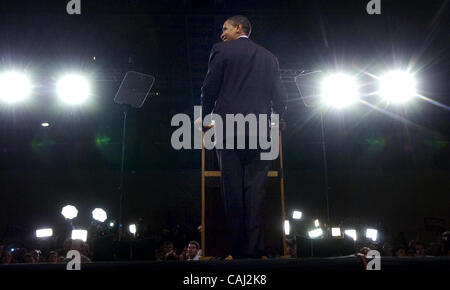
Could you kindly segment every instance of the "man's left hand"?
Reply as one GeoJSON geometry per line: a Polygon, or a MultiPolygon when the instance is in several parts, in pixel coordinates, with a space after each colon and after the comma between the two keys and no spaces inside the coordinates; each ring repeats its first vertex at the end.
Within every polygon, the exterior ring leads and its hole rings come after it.
{"type": "Polygon", "coordinates": [[[198,118],[194,121],[194,124],[198,131],[199,130],[205,131],[207,130],[214,127],[214,119],[211,124],[207,125],[204,125],[203,127],[202,118],[200,117],[198,118]]]}

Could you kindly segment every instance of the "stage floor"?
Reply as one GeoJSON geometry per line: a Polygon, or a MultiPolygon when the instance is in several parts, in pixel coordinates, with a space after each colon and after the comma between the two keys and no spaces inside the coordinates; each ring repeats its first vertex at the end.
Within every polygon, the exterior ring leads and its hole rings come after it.
{"type": "MultiPolygon", "coordinates": [[[[365,271],[364,263],[360,257],[354,256],[347,256],[343,257],[317,258],[304,258],[286,259],[282,258],[261,260],[263,259],[247,259],[226,261],[220,260],[194,261],[183,261],[185,262],[171,261],[164,262],[158,261],[137,261],[115,262],[103,262],[81,263],[81,270],[85,271],[108,270],[133,271],[166,272],[174,271],[177,272],[200,272],[204,271],[213,272],[223,272],[236,271],[241,272],[261,271],[265,272],[282,271],[296,272],[297,271],[365,271]]],[[[450,257],[381,257],[380,262],[381,271],[422,271],[426,270],[441,271],[450,271],[450,257]]],[[[39,264],[22,264],[0,265],[0,271],[9,270],[35,270],[39,271],[46,270],[66,270],[66,263],[52,264],[41,263],[39,264]]]]}

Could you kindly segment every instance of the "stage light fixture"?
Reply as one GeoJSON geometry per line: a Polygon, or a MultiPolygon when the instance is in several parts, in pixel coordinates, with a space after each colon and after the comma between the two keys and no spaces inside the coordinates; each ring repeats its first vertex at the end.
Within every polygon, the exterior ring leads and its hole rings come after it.
{"type": "Polygon", "coordinates": [[[323,103],[330,106],[337,108],[342,108],[350,105],[356,102],[359,98],[358,93],[358,86],[356,80],[352,77],[348,75],[340,73],[329,75],[323,79],[321,86],[321,98],[323,103]]]}
{"type": "Polygon", "coordinates": [[[87,230],[78,229],[76,230],[72,230],[72,234],[71,236],[72,240],[81,240],[85,242],[86,242],[88,233],[87,230]]]}
{"type": "Polygon", "coordinates": [[[308,232],[308,234],[311,239],[315,239],[321,237],[323,234],[323,230],[321,228],[317,228],[317,229],[312,230],[308,232]]]}
{"type": "Polygon", "coordinates": [[[289,220],[285,220],[284,223],[284,229],[285,235],[290,235],[290,224],[289,220]]]}
{"type": "Polygon", "coordinates": [[[66,206],[62,208],[61,214],[67,219],[71,220],[77,217],[78,211],[75,206],[69,205],[66,206]]]}
{"type": "Polygon", "coordinates": [[[51,124],[44,122],[46,123],[42,123],[41,126],[43,127],[47,127],[51,124]]]}
{"type": "Polygon", "coordinates": [[[416,95],[415,81],[413,75],[405,71],[400,71],[391,71],[380,77],[379,82],[379,93],[382,98],[386,101],[390,103],[400,104],[408,101],[416,95]]]}
{"type": "Polygon", "coordinates": [[[377,239],[378,231],[375,229],[368,228],[366,231],[366,237],[367,239],[371,239],[372,241],[376,241],[377,239]]]}
{"type": "Polygon", "coordinates": [[[93,219],[98,221],[103,222],[107,219],[107,214],[104,209],[99,208],[95,208],[92,212],[92,215],[93,219]]]}
{"type": "Polygon", "coordinates": [[[318,219],[317,218],[314,222],[314,224],[316,228],[320,226],[320,223],[318,219]]]}
{"type": "Polygon", "coordinates": [[[57,86],[57,93],[60,99],[64,102],[71,105],[75,105],[80,104],[87,100],[90,95],[90,85],[87,79],[80,75],[73,74],[69,74],[64,76],[58,81],[57,86]]]}
{"type": "Polygon", "coordinates": [[[114,222],[110,222],[109,225],[111,228],[114,227],[115,223],[114,222]]]}
{"type": "Polygon", "coordinates": [[[350,237],[355,241],[357,240],[357,234],[356,230],[352,229],[348,229],[350,230],[346,230],[344,231],[345,235],[349,236],[350,237]]]}
{"type": "Polygon", "coordinates": [[[332,227],[331,232],[332,233],[332,237],[341,237],[342,235],[341,228],[337,227],[332,227]]]}
{"type": "Polygon", "coordinates": [[[293,219],[296,220],[300,220],[302,217],[302,212],[300,211],[294,211],[293,214],[293,219]]]}
{"type": "Polygon", "coordinates": [[[31,90],[31,84],[27,76],[21,73],[12,71],[14,72],[10,72],[4,73],[0,76],[0,100],[6,103],[11,104],[19,102],[25,99],[30,96],[31,90]]]}
{"type": "Polygon", "coordinates": [[[134,236],[136,233],[136,225],[135,224],[131,224],[130,226],[129,224],[129,228],[130,234],[131,232],[134,236]]]}
{"type": "Polygon", "coordinates": [[[40,229],[36,230],[36,237],[39,238],[44,238],[53,236],[53,230],[51,228],[47,228],[45,229],[40,229]]]}

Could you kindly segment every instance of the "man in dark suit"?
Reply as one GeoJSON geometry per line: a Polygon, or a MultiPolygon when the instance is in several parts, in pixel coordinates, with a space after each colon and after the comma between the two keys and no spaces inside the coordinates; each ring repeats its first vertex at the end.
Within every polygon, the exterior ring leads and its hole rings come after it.
{"type": "MultiPolygon", "coordinates": [[[[215,44],[211,50],[207,73],[201,91],[203,117],[213,113],[222,117],[226,132],[225,118],[227,114],[259,115],[277,113],[281,119],[286,109],[286,94],[281,85],[278,60],[272,53],[250,40],[251,25],[246,17],[237,15],[230,18],[223,23],[222,43],[215,44]]],[[[247,149],[216,149],[218,159],[221,172],[221,188],[232,258],[261,257],[264,253],[263,217],[265,188],[264,184],[269,169],[270,161],[266,160],[261,160],[259,147],[253,150],[246,147],[247,149]]],[[[245,133],[247,142],[249,135],[258,135],[258,132],[250,132],[246,128],[245,133]]],[[[231,137],[227,135],[224,139],[231,137]]]]}

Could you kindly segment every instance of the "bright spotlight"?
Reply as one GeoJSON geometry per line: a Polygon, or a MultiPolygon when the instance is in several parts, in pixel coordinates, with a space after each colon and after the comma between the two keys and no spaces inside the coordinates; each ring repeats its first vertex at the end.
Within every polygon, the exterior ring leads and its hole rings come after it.
{"type": "Polygon", "coordinates": [[[341,234],[341,228],[337,227],[333,227],[331,230],[332,234],[332,237],[339,237],[343,236],[341,234]]]}
{"type": "Polygon", "coordinates": [[[103,209],[99,208],[96,208],[92,211],[92,215],[93,219],[98,221],[103,222],[107,219],[107,215],[105,211],[103,209]]]}
{"type": "Polygon", "coordinates": [[[378,231],[375,229],[367,229],[366,232],[366,238],[371,239],[373,240],[371,241],[376,241],[377,239],[377,235],[378,231]]]}
{"type": "Polygon", "coordinates": [[[314,222],[314,224],[316,228],[320,226],[320,223],[318,219],[317,218],[314,222]]]}
{"type": "Polygon", "coordinates": [[[340,108],[348,106],[352,104],[358,100],[358,87],[356,81],[353,77],[343,74],[331,74],[325,78],[322,83],[321,97],[323,102],[328,105],[333,107],[340,108]]]}
{"type": "Polygon", "coordinates": [[[27,77],[23,74],[16,72],[8,72],[0,75],[0,100],[4,102],[12,104],[13,103],[19,102],[23,100],[29,96],[31,92],[31,86],[30,82],[27,77]]]}
{"type": "Polygon", "coordinates": [[[308,232],[309,237],[312,239],[318,238],[322,236],[323,234],[323,230],[320,228],[319,228],[308,232]]]}
{"type": "Polygon", "coordinates": [[[380,85],[379,92],[381,96],[385,101],[396,104],[405,102],[409,100],[416,95],[415,81],[412,75],[407,72],[401,71],[392,71],[380,77],[380,85]]]}
{"type": "Polygon", "coordinates": [[[294,211],[293,214],[293,219],[298,220],[300,220],[302,217],[302,212],[300,211],[294,211]]]}
{"type": "Polygon", "coordinates": [[[131,232],[134,236],[136,233],[136,225],[135,224],[131,224],[130,226],[129,224],[129,228],[130,234],[131,232]]]}
{"type": "Polygon", "coordinates": [[[70,205],[68,205],[62,208],[61,214],[67,219],[71,219],[70,220],[75,218],[76,216],[77,218],[78,211],[75,206],[70,205]]]}
{"type": "Polygon", "coordinates": [[[357,235],[356,230],[352,229],[348,229],[350,230],[346,230],[344,231],[345,235],[349,236],[350,237],[355,241],[357,240],[357,235]]]}
{"type": "Polygon", "coordinates": [[[49,237],[53,236],[53,230],[50,228],[46,228],[48,229],[40,229],[36,230],[36,237],[38,238],[42,238],[49,237]]]}
{"type": "Polygon", "coordinates": [[[89,83],[85,77],[79,75],[72,74],[66,75],[62,77],[59,81],[57,85],[57,93],[60,99],[66,103],[73,105],[79,104],[87,100],[90,95],[90,87],[89,83]]]}
{"type": "Polygon", "coordinates": [[[48,127],[49,125],[49,123],[45,123],[47,122],[43,123],[40,125],[43,127],[48,127]]]}
{"type": "Polygon", "coordinates": [[[109,225],[111,228],[114,227],[115,223],[114,225],[114,222],[110,222],[109,225]]]}
{"type": "Polygon", "coordinates": [[[88,232],[85,230],[72,230],[72,234],[71,236],[72,240],[81,240],[85,242],[86,242],[87,238],[87,236],[88,232]]]}
{"type": "Polygon", "coordinates": [[[285,220],[284,223],[284,227],[285,235],[289,235],[290,233],[290,224],[289,220],[285,220]]]}

